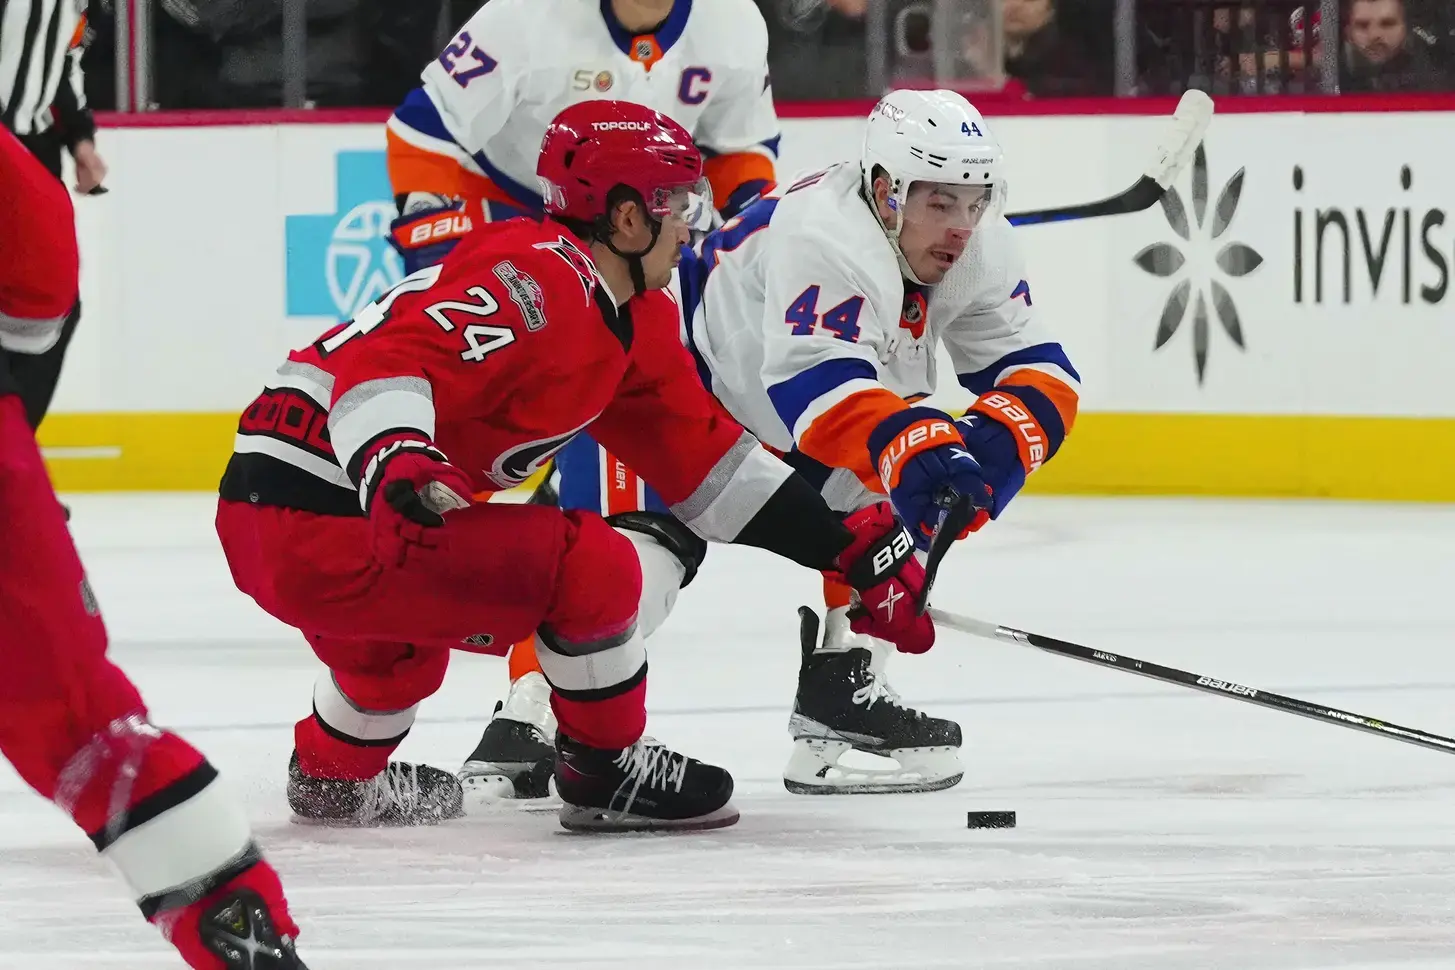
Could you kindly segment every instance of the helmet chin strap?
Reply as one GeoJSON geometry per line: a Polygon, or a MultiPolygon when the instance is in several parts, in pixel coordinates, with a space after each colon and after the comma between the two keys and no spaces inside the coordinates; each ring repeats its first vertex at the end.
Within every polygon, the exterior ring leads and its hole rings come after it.
{"type": "Polygon", "coordinates": [[[617,247],[609,236],[603,241],[609,250],[626,261],[630,277],[634,287],[634,292],[638,294],[645,292],[647,288],[644,274],[643,257],[655,247],[659,238],[663,225],[661,220],[653,218],[649,220],[651,228],[651,239],[644,249],[633,252],[625,252],[617,247]]]}
{"type": "Polygon", "coordinates": [[[861,190],[866,202],[885,235],[897,259],[902,276],[918,285],[930,285],[916,275],[908,262],[900,244],[900,223],[903,218],[904,199],[900,194],[900,183],[893,179],[890,199],[894,201],[893,209],[898,217],[895,227],[889,226],[882,217],[874,199],[861,190]]]}

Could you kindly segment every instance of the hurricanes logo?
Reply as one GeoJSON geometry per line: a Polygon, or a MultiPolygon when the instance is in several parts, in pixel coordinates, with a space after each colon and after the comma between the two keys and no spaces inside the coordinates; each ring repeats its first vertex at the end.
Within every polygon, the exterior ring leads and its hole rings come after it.
{"type": "Polygon", "coordinates": [[[536,243],[533,248],[552,252],[559,256],[576,274],[582,285],[585,298],[585,305],[590,306],[596,283],[599,277],[596,268],[588,255],[562,234],[556,241],[536,243]]]}
{"type": "Polygon", "coordinates": [[[562,434],[521,444],[501,454],[486,475],[494,483],[503,488],[510,488],[519,485],[546,466],[550,460],[583,429],[592,422],[588,421],[562,434]]]}
{"type": "Polygon", "coordinates": [[[1196,149],[1191,177],[1191,196],[1196,223],[1196,239],[1182,196],[1170,186],[1160,203],[1171,229],[1191,246],[1181,247],[1175,243],[1157,243],[1147,246],[1132,258],[1138,267],[1154,276],[1166,278],[1182,276],[1166,297],[1156,333],[1154,350],[1162,348],[1172,339],[1191,312],[1194,363],[1199,385],[1204,381],[1210,344],[1209,297],[1219,324],[1233,344],[1242,350],[1246,347],[1242,324],[1231,293],[1217,277],[1220,273],[1233,280],[1248,275],[1260,266],[1264,257],[1246,243],[1227,242],[1213,254],[1214,243],[1228,231],[1237,211],[1246,171],[1241,167],[1221,188],[1209,221],[1207,217],[1208,189],[1208,167],[1204,144],[1196,149]],[[1196,302],[1191,301],[1196,281],[1196,302]]]}

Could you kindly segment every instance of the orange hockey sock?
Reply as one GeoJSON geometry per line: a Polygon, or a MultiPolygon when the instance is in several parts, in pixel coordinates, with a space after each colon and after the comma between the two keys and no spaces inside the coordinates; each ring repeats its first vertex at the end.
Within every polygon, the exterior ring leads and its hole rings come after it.
{"type": "Polygon", "coordinates": [[[823,581],[824,599],[825,607],[830,610],[849,606],[851,601],[852,587],[836,581],[825,576],[823,581]]]}
{"type": "Polygon", "coordinates": [[[528,637],[514,644],[510,651],[508,659],[510,681],[513,683],[529,673],[541,671],[534,644],[534,637],[528,637]]]}

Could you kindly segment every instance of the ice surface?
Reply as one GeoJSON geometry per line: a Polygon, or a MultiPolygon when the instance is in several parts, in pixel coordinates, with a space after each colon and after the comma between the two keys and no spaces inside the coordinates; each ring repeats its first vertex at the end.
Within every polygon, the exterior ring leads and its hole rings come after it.
{"type": "MultiPolygon", "coordinates": [[[[1321,967],[1378,970],[1455,967],[1455,758],[1023,649],[944,633],[934,652],[893,662],[892,682],[911,701],[965,725],[968,773],[961,786],[934,796],[793,797],[780,785],[796,662],[794,606],[816,601],[818,579],[757,551],[717,547],[652,646],[651,732],[671,744],[729,767],[737,777],[741,824],[712,834],[616,837],[566,835],[551,815],[508,810],[417,831],[321,831],[289,823],[282,790],[293,720],[307,713],[315,663],[303,643],[232,590],[203,496],[76,496],[74,525],[114,637],[114,654],[139,682],[159,722],[182,730],[223,770],[287,881],[313,970],[428,968],[1066,968],[1070,970],[1262,970],[1321,967]],[[967,831],[969,809],[1016,809],[1015,831],[967,831]]],[[[1455,508],[1329,504],[1025,499],[999,523],[960,546],[947,563],[935,600],[950,609],[1455,736],[1455,508]]],[[[0,767],[0,967],[33,970],[178,966],[79,832],[0,767]]],[[[504,662],[461,654],[400,754],[456,768],[504,685],[504,662]]]]}

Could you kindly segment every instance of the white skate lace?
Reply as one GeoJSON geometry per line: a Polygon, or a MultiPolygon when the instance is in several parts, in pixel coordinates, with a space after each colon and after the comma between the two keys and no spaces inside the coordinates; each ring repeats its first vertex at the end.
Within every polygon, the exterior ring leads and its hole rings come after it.
{"type": "Polygon", "coordinates": [[[383,773],[371,780],[364,792],[356,817],[361,823],[368,823],[377,819],[390,809],[397,807],[402,818],[413,814],[422,800],[422,793],[416,764],[391,762],[383,773]]]}
{"type": "Polygon", "coordinates": [[[643,739],[632,746],[622,750],[613,763],[625,773],[625,778],[616,791],[613,801],[624,798],[621,812],[629,812],[641,787],[645,784],[661,790],[671,789],[680,793],[684,781],[688,758],[660,744],[643,739]]]}
{"type": "Polygon", "coordinates": [[[904,707],[901,696],[880,677],[876,676],[866,665],[865,674],[867,681],[865,685],[854,692],[852,696],[853,703],[865,706],[867,709],[872,708],[875,703],[882,700],[894,707],[904,707]]]}

